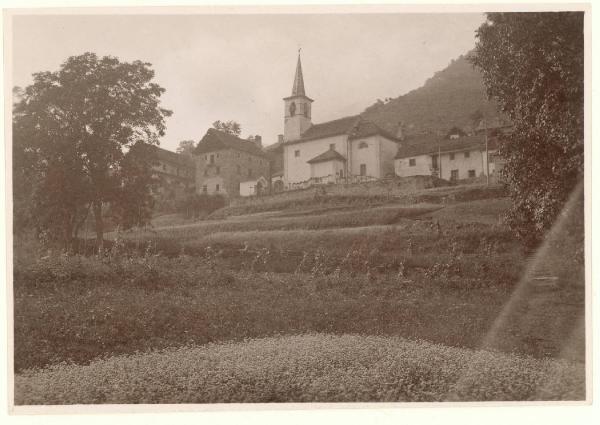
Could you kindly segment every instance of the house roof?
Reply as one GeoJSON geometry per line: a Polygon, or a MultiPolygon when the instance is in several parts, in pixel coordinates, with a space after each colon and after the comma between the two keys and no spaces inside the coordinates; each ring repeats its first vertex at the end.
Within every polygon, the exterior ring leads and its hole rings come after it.
{"type": "Polygon", "coordinates": [[[279,142],[281,141],[275,143],[264,147],[264,151],[271,153],[276,151],[280,151],[283,152],[283,142],[279,142]]]}
{"type": "Polygon", "coordinates": [[[341,135],[347,135],[352,139],[371,136],[372,135],[379,134],[391,140],[398,141],[398,139],[386,131],[381,128],[371,121],[364,119],[359,115],[354,115],[322,123],[314,124],[310,127],[302,134],[300,139],[285,142],[291,144],[341,135]]]}
{"type": "Polygon", "coordinates": [[[221,131],[211,128],[210,127],[195,149],[195,154],[201,154],[223,149],[233,149],[254,155],[269,158],[268,154],[266,153],[255,143],[221,131]]]}
{"type": "Polygon", "coordinates": [[[333,149],[330,149],[325,152],[307,161],[307,162],[311,164],[315,163],[324,162],[335,160],[346,161],[346,160],[343,156],[333,149]]]}
{"type": "MultiPolygon", "coordinates": [[[[412,157],[422,155],[453,152],[474,149],[485,149],[485,136],[480,134],[470,136],[460,137],[457,139],[448,139],[432,134],[426,134],[422,135],[416,135],[406,139],[405,143],[399,147],[398,151],[395,158],[401,158],[412,157]]],[[[497,149],[497,139],[494,137],[488,137],[488,149],[497,149]]]]}
{"type": "Polygon", "coordinates": [[[180,166],[193,168],[195,167],[193,159],[189,155],[181,154],[164,149],[154,145],[145,145],[156,154],[156,159],[162,161],[171,163],[180,166]]]}

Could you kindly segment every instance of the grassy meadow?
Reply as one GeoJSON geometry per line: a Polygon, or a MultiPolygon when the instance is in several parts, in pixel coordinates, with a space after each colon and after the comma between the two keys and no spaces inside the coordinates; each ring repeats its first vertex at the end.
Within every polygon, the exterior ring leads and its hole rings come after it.
{"type": "Polygon", "coordinates": [[[430,195],[392,202],[309,202],[301,207],[295,204],[262,211],[238,208],[204,221],[188,222],[178,217],[160,217],[152,230],[108,234],[109,252],[101,258],[91,255],[18,255],[25,250],[15,247],[15,389],[17,404],[275,401],[390,401],[584,399],[584,351],[582,322],[584,301],[583,266],[578,256],[562,256],[563,249],[582,243],[571,228],[556,234],[542,257],[524,249],[500,220],[509,200],[484,194],[467,200],[454,190],[451,201],[430,195]]]}

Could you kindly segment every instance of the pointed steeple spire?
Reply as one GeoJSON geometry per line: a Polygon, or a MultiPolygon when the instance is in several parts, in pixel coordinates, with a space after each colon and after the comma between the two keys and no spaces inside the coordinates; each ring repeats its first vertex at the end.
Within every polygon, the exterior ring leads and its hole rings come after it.
{"type": "Polygon", "coordinates": [[[300,48],[298,52],[298,57],[296,71],[292,91],[292,96],[306,96],[305,91],[303,78],[301,62],[300,53],[300,48]]]}

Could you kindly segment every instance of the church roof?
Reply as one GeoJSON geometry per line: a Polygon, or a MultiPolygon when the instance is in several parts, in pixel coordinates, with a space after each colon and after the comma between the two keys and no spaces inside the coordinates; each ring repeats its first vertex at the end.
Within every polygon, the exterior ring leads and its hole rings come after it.
{"type": "Polygon", "coordinates": [[[377,134],[381,135],[393,141],[398,141],[398,139],[386,131],[381,128],[371,121],[363,119],[360,115],[354,115],[322,123],[314,124],[310,127],[302,134],[300,139],[286,142],[290,144],[330,137],[346,134],[351,139],[362,138],[377,134]]]}
{"type": "Polygon", "coordinates": [[[195,149],[196,154],[206,153],[222,149],[234,149],[262,157],[269,158],[269,156],[255,143],[221,131],[211,128],[210,127],[195,149]]]}
{"type": "Polygon", "coordinates": [[[305,91],[302,70],[300,54],[298,54],[297,64],[291,96],[306,96],[305,91]]]}
{"type": "Polygon", "coordinates": [[[380,127],[373,122],[365,119],[360,119],[349,134],[350,139],[362,138],[374,135],[381,135],[387,138],[394,141],[399,141],[395,136],[380,127]]]}
{"type": "Polygon", "coordinates": [[[325,152],[315,157],[308,161],[307,162],[311,164],[314,163],[325,162],[335,160],[347,161],[346,160],[343,156],[333,149],[330,149],[325,152]]]}
{"type": "Polygon", "coordinates": [[[344,134],[348,134],[358,119],[358,116],[350,116],[318,124],[314,124],[310,127],[301,135],[301,139],[292,142],[298,142],[319,139],[344,134]]]}
{"type": "MultiPolygon", "coordinates": [[[[406,142],[399,148],[395,158],[404,158],[422,155],[428,155],[440,153],[445,153],[470,150],[473,149],[485,149],[485,138],[482,134],[477,135],[461,137],[457,139],[450,139],[443,138],[434,134],[426,134],[422,135],[417,135],[407,138],[406,142]]],[[[494,137],[488,137],[488,150],[497,149],[497,139],[494,137]]]]}

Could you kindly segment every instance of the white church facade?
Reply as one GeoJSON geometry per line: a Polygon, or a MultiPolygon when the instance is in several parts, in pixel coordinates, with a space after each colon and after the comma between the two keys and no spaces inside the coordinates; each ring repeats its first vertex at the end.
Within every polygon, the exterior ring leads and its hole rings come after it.
{"type": "Polygon", "coordinates": [[[398,150],[400,140],[382,129],[372,122],[357,115],[317,124],[312,124],[312,99],[307,96],[305,92],[301,63],[299,55],[291,96],[284,98],[285,112],[284,119],[283,164],[283,181],[287,189],[305,187],[313,184],[351,182],[371,180],[394,175],[394,158],[398,150]]]}

